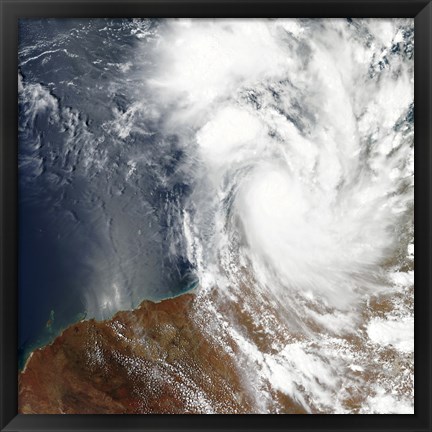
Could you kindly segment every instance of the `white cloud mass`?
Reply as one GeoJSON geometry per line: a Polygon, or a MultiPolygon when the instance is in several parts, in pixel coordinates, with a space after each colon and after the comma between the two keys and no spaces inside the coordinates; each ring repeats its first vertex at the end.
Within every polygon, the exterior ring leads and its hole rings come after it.
{"type": "MultiPolygon", "coordinates": [[[[407,120],[413,103],[413,66],[406,43],[408,20],[302,20],[284,19],[244,20],[166,20],[162,26],[164,35],[156,46],[157,58],[154,76],[147,78],[147,83],[159,104],[168,107],[162,114],[165,129],[181,136],[184,147],[198,162],[193,173],[195,188],[183,215],[190,261],[197,267],[203,290],[217,289],[232,297],[247,277],[263,297],[283,306],[288,329],[297,329],[313,338],[318,325],[323,334],[339,337],[357,332],[362,320],[362,301],[388,289],[385,275],[412,230],[413,176],[413,133],[407,120]],[[399,52],[405,45],[405,55],[399,52]]],[[[324,362],[302,351],[300,345],[286,346],[273,361],[262,354],[254,357],[277,375],[277,386],[309,408],[294,382],[314,396],[317,404],[332,405],[333,392],[313,382],[331,372],[336,373],[340,363],[324,362]],[[323,369],[315,379],[312,372],[319,364],[323,369]]],[[[370,321],[367,332],[371,340],[384,345],[396,338],[394,347],[412,352],[413,328],[400,322],[370,321]]],[[[239,342],[251,356],[254,351],[246,342],[239,342]]],[[[405,412],[406,403],[399,403],[400,411],[405,412]]],[[[382,399],[383,412],[388,404],[382,399]]]]}

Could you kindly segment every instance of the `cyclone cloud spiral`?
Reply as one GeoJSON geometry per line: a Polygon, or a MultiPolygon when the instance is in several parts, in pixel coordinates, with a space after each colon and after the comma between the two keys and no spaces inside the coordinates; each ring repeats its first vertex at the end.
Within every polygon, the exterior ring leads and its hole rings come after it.
{"type": "MultiPolygon", "coordinates": [[[[20,165],[23,206],[47,206],[41,224],[69,243],[61,248],[62,257],[72,257],[75,277],[81,284],[70,288],[79,300],[72,312],[104,320],[119,310],[135,308],[143,299],[160,300],[193,291],[201,305],[194,318],[208,339],[235,355],[239,370],[255,402],[255,412],[284,412],[282,400],[286,397],[306,412],[335,413],[413,413],[413,188],[414,184],[413,111],[413,21],[408,19],[240,19],[163,19],[73,21],[53,47],[32,45],[24,39],[20,53],[19,89],[20,103],[20,165]],[[110,45],[101,52],[78,52],[77,42],[83,32],[88,40],[101,37],[110,45]],[[49,65],[59,55],[65,65],[63,79],[55,78],[49,65]],[[86,59],[91,68],[78,74],[75,56],[86,59]],[[373,364],[378,355],[388,363],[385,374],[373,364]],[[390,352],[398,358],[398,368],[386,360],[390,352]],[[107,58],[115,51],[121,59],[107,58]]],[[[55,21],[50,25],[56,35],[62,34],[55,21]]],[[[211,403],[206,404],[202,411],[212,412],[211,403]]]]}

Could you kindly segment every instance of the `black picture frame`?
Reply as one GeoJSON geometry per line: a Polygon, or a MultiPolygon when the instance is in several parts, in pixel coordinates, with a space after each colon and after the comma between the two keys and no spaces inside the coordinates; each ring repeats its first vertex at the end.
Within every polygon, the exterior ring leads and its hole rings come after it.
{"type": "Polygon", "coordinates": [[[278,430],[301,431],[431,431],[431,325],[430,312],[432,308],[430,291],[431,285],[431,143],[432,17],[431,1],[419,0],[212,0],[128,0],[124,1],[96,0],[44,1],[0,0],[1,27],[1,89],[0,126],[1,134],[0,157],[1,171],[0,258],[1,356],[0,431],[86,431],[97,430],[112,431],[220,430],[239,431],[278,430]],[[112,17],[316,17],[324,18],[353,17],[415,17],[415,248],[415,414],[409,415],[146,415],[18,415],[17,382],[18,371],[17,350],[17,235],[17,74],[18,18],[69,17],[73,18],[112,17]]]}

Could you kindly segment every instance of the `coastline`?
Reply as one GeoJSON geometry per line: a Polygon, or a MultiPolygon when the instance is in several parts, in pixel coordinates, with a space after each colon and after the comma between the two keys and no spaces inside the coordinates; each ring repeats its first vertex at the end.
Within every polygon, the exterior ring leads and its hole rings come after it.
{"type": "Polygon", "coordinates": [[[171,296],[155,300],[144,298],[136,308],[121,310],[117,311],[111,316],[102,320],[97,320],[94,318],[87,318],[87,313],[83,312],[80,314],[84,314],[84,318],[79,319],[71,322],[65,326],[63,326],[53,333],[51,337],[46,341],[40,343],[36,342],[21,354],[18,354],[18,375],[22,374],[26,369],[28,363],[35,352],[53,344],[57,338],[61,337],[66,330],[76,324],[89,320],[94,320],[101,323],[112,320],[118,313],[129,312],[139,309],[144,302],[150,302],[156,304],[169,300],[174,299],[187,294],[195,295],[199,288],[199,281],[193,284],[192,288],[189,288],[176,295],[171,296]]]}
{"type": "Polygon", "coordinates": [[[19,376],[19,413],[24,414],[147,414],[254,413],[254,402],[247,383],[243,379],[236,363],[236,356],[224,350],[210,338],[197,317],[196,295],[189,292],[157,303],[145,300],[134,311],[119,311],[110,320],[96,321],[92,319],[83,321],[66,329],[52,344],[34,352],[23,371],[19,376]]]}

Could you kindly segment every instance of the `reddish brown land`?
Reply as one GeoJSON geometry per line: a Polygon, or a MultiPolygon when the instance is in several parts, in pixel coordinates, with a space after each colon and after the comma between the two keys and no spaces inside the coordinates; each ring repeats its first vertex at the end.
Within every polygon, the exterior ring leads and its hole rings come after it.
{"type": "Polygon", "coordinates": [[[35,351],[29,360],[24,371],[19,378],[19,412],[24,413],[197,413],[205,411],[237,413],[250,411],[251,407],[235,366],[229,356],[206,340],[192,318],[191,311],[194,305],[194,295],[185,295],[157,303],[145,301],[135,311],[119,312],[110,320],[99,322],[93,320],[83,321],[70,327],[50,345],[35,351]]]}

